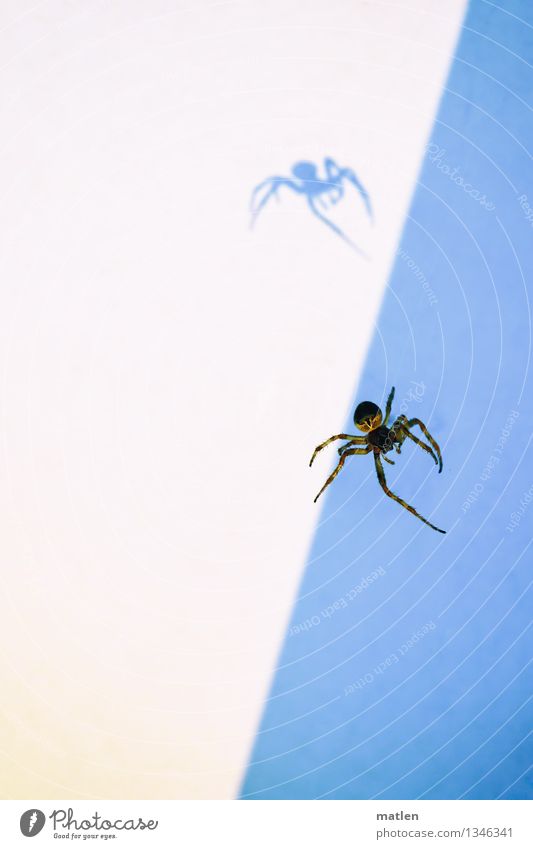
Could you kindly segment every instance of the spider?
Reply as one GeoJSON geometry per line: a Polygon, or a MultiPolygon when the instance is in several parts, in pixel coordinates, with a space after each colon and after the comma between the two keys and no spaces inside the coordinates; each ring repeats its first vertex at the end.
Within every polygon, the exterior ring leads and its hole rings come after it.
{"type": "Polygon", "coordinates": [[[354,185],[363,201],[368,215],[372,220],[372,211],[369,196],[352,169],[339,167],[332,158],[324,158],[325,178],[320,178],[317,172],[317,167],[313,162],[303,161],[296,163],[292,169],[292,177],[273,176],[260,183],[253,191],[250,205],[252,217],[251,222],[252,228],[258,215],[272,196],[278,198],[278,190],[284,186],[301,195],[305,196],[311,212],[358,252],[364,256],[363,252],[349,239],[342,230],[320,211],[319,206],[327,210],[327,198],[333,207],[344,195],[344,181],[347,180],[354,185]]]}
{"type": "Polygon", "coordinates": [[[382,463],[382,459],[394,466],[394,462],[384,455],[393,449],[400,455],[402,443],[408,438],[430,455],[439,467],[439,474],[442,470],[442,459],[440,449],[422,421],[417,418],[407,419],[406,415],[401,415],[395,420],[390,428],[387,427],[395,391],[393,386],[387,400],[384,420],[380,409],[374,402],[364,401],[357,406],[354,413],[354,422],[357,428],[367,434],[360,436],[341,433],[333,436],[316,447],[310,462],[311,466],[318,452],[335,440],[344,439],[349,441],[338,449],[340,461],[314,500],[315,502],[322,493],[338,474],[349,456],[366,454],[373,452],[377,475],[380,484],[386,494],[431,528],[440,533],[447,533],[428,521],[413,508],[388,488],[382,463]],[[431,445],[427,445],[411,432],[411,428],[416,425],[419,427],[431,445]]]}

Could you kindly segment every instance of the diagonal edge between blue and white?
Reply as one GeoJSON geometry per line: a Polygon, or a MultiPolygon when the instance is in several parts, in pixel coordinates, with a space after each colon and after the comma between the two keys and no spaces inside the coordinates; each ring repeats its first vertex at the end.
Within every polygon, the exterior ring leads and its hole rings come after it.
{"type": "MultiPolygon", "coordinates": [[[[372,400],[383,405],[392,385],[397,389],[392,412],[422,419],[441,446],[444,459],[443,473],[412,443],[385,470],[390,487],[448,534],[440,536],[383,494],[369,457],[353,457],[323,496],[309,554],[242,785],[241,798],[478,799],[531,798],[530,612],[531,507],[533,501],[530,283],[532,267],[533,178],[528,147],[531,136],[533,9],[520,0],[505,6],[474,0],[469,6],[428,144],[366,359],[356,385],[345,428],[353,433],[352,411],[357,401],[372,400]]],[[[308,495],[315,495],[338,458],[333,446],[315,460],[308,495]]],[[[316,435],[316,444],[341,429],[336,410],[329,409],[329,425],[316,435]]]]}

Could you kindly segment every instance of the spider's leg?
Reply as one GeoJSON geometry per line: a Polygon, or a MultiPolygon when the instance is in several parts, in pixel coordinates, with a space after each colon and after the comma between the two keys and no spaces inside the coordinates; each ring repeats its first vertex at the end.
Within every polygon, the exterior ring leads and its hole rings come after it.
{"type": "Polygon", "coordinates": [[[334,160],[326,158],[324,162],[326,178],[323,182],[327,187],[328,195],[331,202],[334,206],[344,195],[344,188],[341,181],[342,177],[341,172],[334,160]]]}
{"type": "Polygon", "coordinates": [[[389,430],[392,436],[392,440],[395,449],[399,454],[401,446],[407,437],[406,430],[407,418],[403,415],[401,415],[395,419],[389,430]]]}
{"type": "Polygon", "coordinates": [[[392,405],[393,400],[395,392],[395,387],[392,387],[391,392],[390,392],[386,403],[385,416],[383,424],[386,425],[390,416],[392,405]]]}
{"type": "Polygon", "coordinates": [[[327,211],[328,207],[327,201],[325,197],[324,198],[324,193],[319,193],[321,194],[317,194],[317,201],[320,205],[322,209],[327,211]]]}
{"type": "Polygon", "coordinates": [[[326,177],[329,183],[331,193],[337,193],[336,204],[344,195],[344,188],[342,184],[342,180],[344,176],[344,169],[340,169],[333,159],[325,158],[324,162],[326,177]]]}
{"type": "Polygon", "coordinates": [[[341,172],[341,170],[337,164],[334,159],[327,157],[324,160],[324,166],[328,177],[333,180],[337,179],[341,172]]]}
{"type": "MultiPolygon", "coordinates": [[[[433,450],[427,445],[422,441],[417,438],[414,434],[413,435],[405,424],[402,429],[405,433],[407,437],[413,441],[418,445],[424,450],[430,454],[434,460],[436,465],[439,465],[439,460],[433,450]]],[[[440,472],[442,468],[442,464],[440,464],[439,470],[440,472]]]]}
{"type": "Polygon", "coordinates": [[[328,218],[321,213],[314,203],[313,198],[308,195],[307,198],[309,206],[313,214],[329,227],[359,254],[366,259],[368,259],[368,257],[356,244],[351,241],[341,229],[328,218]]]}
{"type": "Polygon", "coordinates": [[[314,500],[315,503],[322,493],[332,482],[341,470],[347,457],[351,455],[360,454],[368,454],[371,450],[371,446],[368,445],[364,448],[353,448],[343,453],[340,458],[338,464],[326,481],[314,500]]]}
{"type": "Polygon", "coordinates": [[[343,191],[342,187],[335,183],[324,180],[323,183],[323,188],[315,190],[314,195],[323,210],[328,210],[330,204],[332,206],[336,205],[343,195],[343,191]]]}
{"type": "Polygon", "coordinates": [[[250,202],[251,221],[250,225],[252,228],[259,213],[267,203],[271,197],[275,196],[277,191],[278,186],[269,179],[258,185],[253,191],[250,202]],[[258,200],[258,195],[263,192],[265,193],[258,200]],[[269,186],[268,191],[264,191],[267,186],[269,186]]]}
{"type": "Polygon", "coordinates": [[[340,169],[334,160],[330,158],[324,158],[324,165],[326,178],[332,189],[336,188],[339,194],[339,198],[343,196],[344,190],[341,184],[342,176],[342,169],[340,169]]]}
{"type": "Polygon", "coordinates": [[[409,438],[431,455],[437,465],[439,465],[439,460],[437,456],[430,447],[417,438],[409,429],[409,422],[405,415],[401,414],[394,422],[390,429],[394,437],[393,441],[397,442],[396,449],[397,453],[401,453],[401,446],[407,437],[409,438]]]}
{"type": "Polygon", "coordinates": [[[440,529],[432,524],[418,513],[415,509],[402,499],[396,495],[388,488],[383,468],[379,454],[374,454],[376,470],[379,482],[385,493],[394,500],[423,522],[436,531],[444,534],[447,531],[440,529]]]}
{"type": "Polygon", "coordinates": [[[253,191],[250,202],[251,224],[252,228],[259,214],[271,197],[276,196],[279,189],[284,185],[295,191],[300,192],[300,187],[290,179],[278,176],[274,176],[257,185],[253,191]],[[258,199],[258,195],[261,195],[258,199]]]}
{"type": "Polygon", "coordinates": [[[417,418],[413,418],[407,421],[407,426],[411,429],[414,425],[418,425],[430,443],[438,457],[439,463],[439,472],[443,471],[442,470],[442,457],[439,445],[433,438],[429,432],[427,428],[422,421],[417,418]]]}
{"type": "Polygon", "coordinates": [[[351,244],[349,240],[342,230],[335,224],[322,214],[316,206],[312,197],[308,195],[308,204],[313,214],[334,231],[338,235],[344,240],[351,244]]]}
{"type": "Polygon", "coordinates": [[[329,187],[329,191],[328,196],[332,204],[335,205],[341,200],[344,194],[344,190],[341,185],[332,183],[329,187]]]}
{"type": "Polygon", "coordinates": [[[366,438],[361,436],[354,436],[347,434],[342,433],[333,436],[317,446],[314,451],[311,459],[309,465],[311,466],[318,452],[320,451],[332,442],[339,439],[344,439],[349,441],[354,444],[366,444],[366,438]]]}
{"type": "Polygon", "coordinates": [[[394,465],[395,465],[395,461],[393,461],[386,457],[385,454],[382,454],[382,459],[388,463],[394,465]]]}

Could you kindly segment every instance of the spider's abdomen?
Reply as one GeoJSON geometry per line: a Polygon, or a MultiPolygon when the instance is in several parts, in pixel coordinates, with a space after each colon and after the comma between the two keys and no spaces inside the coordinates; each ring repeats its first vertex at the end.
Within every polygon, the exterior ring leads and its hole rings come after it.
{"type": "Polygon", "coordinates": [[[369,432],[367,436],[367,441],[373,448],[377,448],[382,453],[386,453],[391,450],[392,450],[394,441],[394,435],[389,428],[383,425],[369,432]]]}

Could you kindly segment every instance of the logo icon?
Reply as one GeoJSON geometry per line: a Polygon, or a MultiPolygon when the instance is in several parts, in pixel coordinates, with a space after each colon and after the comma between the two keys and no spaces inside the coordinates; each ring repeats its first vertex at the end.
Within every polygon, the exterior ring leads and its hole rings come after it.
{"type": "Polygon", "coordinates": [[[44,813],[38,809],[29,809],[23,813],[20,819],[20,829],[23,835],[27,837],[33,837],[41,831],[45,824],[46,818],[44,813]]]}
{"type": "Polygon", "coordinates": [[[372,222],[373,216],[369,194],[351,168],[341,167],[331,158],[325,157],[324,162],[324,176],[320,176],[319,169],[314,162],[304,161],[298,162],[294,165],[290,176],[272,176],[257,185],[253,191],[250,204],[251,226],[253,227],[257,218],[270,199],[274,197],[278,200],[283,187],[304,198],[311,213],[364,257],[364,253],[323,210],[332,209],[345,196],[345,186],[350,184],[354,187],[365,208],[368,217],[372,222]]]}

